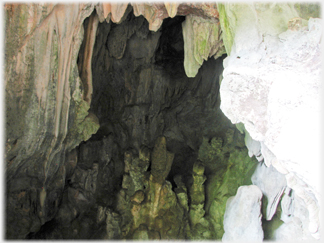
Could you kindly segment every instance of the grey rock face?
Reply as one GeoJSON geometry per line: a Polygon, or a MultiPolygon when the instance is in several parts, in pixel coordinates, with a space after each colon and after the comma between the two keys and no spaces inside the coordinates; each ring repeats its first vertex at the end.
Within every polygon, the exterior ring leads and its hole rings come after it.
{"type": "MultiPolygon", "coordinates": [[[[309,210],[306,204],[303,199],[299,197],[297,193],[293,190],[291,188],[287,187],[282,197],[281,204],[281,219],[284,223],[274,232],[274,240],[283,241],[287,241],[287,240],[291,241],[306,240],[314,240],[312,233],[312,223],[310,219],[309,215],[312,210],[309,210]]],[[[310,206],[313,199],[309,198],[309,204],[310,206]]]]}
{"type": "MultiPolygon", "coordinates": [[[[320,50],[322,30],[322,24],[320,19],[309,18],[309,21],[301,19],[293,5],[282,3],[270,7],[265,4],[228,4],[225,8],[227,16],[235,16],[235,18],[229,18],[231,31],[234,32],[230,55],[224,60],[224,67],[223,78],[220,89],[221,99],[221,108],[225,115],[234,123],[243,123],[251,138],[261,144],[261,153],[267,166],[271,164],[281,173],[285,174],[288,186],[294,190],[304,201],[309,214],[310,230],[315,238],[320,238],[318,233],[319,227],[320,174],[318,171],[322,162],[320,155],[321,134],[320,112],[322,64],[320,50]],[[278,13],[277,8],[283,10],[278,13]]],[[[276,191],[282,190],[278,187],[276,191]]]]}
{"type": "Polygon", "coordinates": [[[224,228],[225,232],[223,236],[222,241],[234,241],[251,242],[249,241],[258,242],[262,242],[263,238],[263,232],[261,222],[261,205],[262,193],[260,189],[254,185],[249,186],[243,186],[239,187],[235,196],[228,199],[226,207],[226,211],[224,217],[224,228]]]}
{"type": "Polygon", "coordinates": [[[286,179],[284,175],[280,173],[272,166],[268,167],[263,163],[259,163],[251,179],[253,184],[259,187],[264,195],[267,199],[267,203],[266,218],[267,220],[271,220],[276,211],[277,207],[282,195],[286,188],[286,179]]]}

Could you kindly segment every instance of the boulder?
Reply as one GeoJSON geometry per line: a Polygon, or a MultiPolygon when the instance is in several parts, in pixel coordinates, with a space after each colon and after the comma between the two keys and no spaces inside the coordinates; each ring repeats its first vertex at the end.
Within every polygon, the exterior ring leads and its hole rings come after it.
{"type": "Polygon", "coordinates": [[[263,233],[261,219],[261,206],[262,192],[255,184],[250,186],[242,186],[238,188],[237,193],[234,197],[229,198],[227,202],[226,209],[224,217],[224,228],[225,232],[223,236],[222,241],[240,241],[247,242],[251,241],[256,242],[263,242],[263,233]]]}

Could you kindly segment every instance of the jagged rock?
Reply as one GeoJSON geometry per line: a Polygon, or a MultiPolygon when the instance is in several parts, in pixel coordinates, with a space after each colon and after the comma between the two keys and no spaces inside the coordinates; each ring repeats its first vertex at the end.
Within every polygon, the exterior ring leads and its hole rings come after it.
{"type": "Polygon", "coordinates": [[[94,163],[91,169],[85,170],[82,169],[78,167],[77,166],[76,170],[71,179],[71,183],[74,184],[75,187],[81,188],[94,194],[96,190],[96,186],[98,173],[98,164],[94,163]]]}
{"type": "Polygon", "coordinates": [[[97,223],[100,223],[106,220],[106,212],[107,208],[105,207],[100,206],[98,207],[97,218],[97,223]]]}
{"type": "Polygon", "coordinates": [[[133,203],[137,204],[141,204],[145,198],[145,193],[143,191],[139,190],[140,191],[136,191],[135,193],[130,199],[133,203]]]}
{"type": "Polygon", "coordinates": [[[249,186],[241,186],[238,190],[236,196],[228,199],[226,207],[226,211],[224,217],[224,228],[225,232],[223,236],[222,241],[249,241],[262,242],[263,238],[263,232],[261,222],[261,203],[262,193],[260,189],[254,185],[249,186]]]}
{"type": "Polygon", "coordinates": [[[180,204],[186,211],[187,212],[189,211],[188,198],[187,188],[186,187],[182,180],[182,179],[181,175],[178,175],[174,177],[174,180],[177,186],[178,187],[174,190],[177,196],[178,200],[180,204]]]}
{"type": "Polygon", "coordinates": [[[186,73],[187,77],[195,77],[198,71],[204,60],[206,60],[214,55],[215,59],[225,53],[224,47],[220,37],[221,30],[220,30],[218,21],[215,19],[208,19],[192,15],[188,15],[182,25],[184,42],[184,66],[186,73]]]}
{"type": "Polygon", "coordinates": [[[259,163],[251,179],[253,184],[257,186],[262,190],[263,196],[267,198],[266,219],[271,220],[276,211],[277,207],[282,195],[286,188],[287,183],[284,175],[280,173],[271,165],[268,167],[263,163],[259,163]]]}
{"type": "MultiPolygon", "coordinates": [[[[204,3],[190,4],[186,3],[182,4],[174,3],[132,3],[132,8],[133,6],[135,16],[143,15],[149,23],[149,30],[153,31],[157,31],[160,27],[164,18],[171,17],[172,19],[176,15],[183,15],[194,14],[198,16],[206,17],[211,18],[218,18],[218,13],[216,4],[208,3],[204,3]]],[[[121,23],[127,14],[128,3],[104,3],[96,5],[96,9],[98,13],[100,22],[102,22],[106,19],[107,23],[111,20],[116,23],[121,23]]]]}
{"type": "MultiPolygon", "coordinates": [[[[83,20],[92,13],[94,7],[90,4],[58,5],[48,4],[42,5],[30,4],[21,4],[17,5],[7,5],[6,12],[7,23],[6,28],[5,50],[7,63],[5,71],[6,81],[6,119],[7,123],[6,130],[6,157],[8,161],[6,172],[8,184],[20,177],[26,177],[26,173],[19,174],[18,169],[24,172],[24,168],[32,172],[34,178],[39,178],[38,191],[43,187],[47,192],[47,196],[63,188],[60,181],[65,178],[62,169],[66,151],[70,151],[83,140],[89,138],[99,127],[94,116],[88,116],[87,110],[76,114],[76,111],[88,107],[83,99],[81,89],[82,83],[77,74],[78,72],[76,61],[83,36],[83,20]],[[83,129],[87,129],[86,133],[83,129]]],[[[14,229],[12,227],[11,220],[15,221],[12,215],[19,215],[18,209],[8,208],[7,215],[8,224],[7,233],[7,238],[24,238],[30,230],[28,223],[24,223],[23,216],[14,229]],[[17,226],[20,230],[16,230],[17,226]]],[[[57,209],[52,209],[40,207],[40,199],[35,199],[37,209],[32,211],[36,218],[40,217],[43,222],[52,219],[57,209]]],[[[51,204],[53,199],[46,198],[44,206],[51,204]]],[[[30,187],[31,183],[24,186],[30,187]]],[[[12,193],[9,189],[8,196],[12,193]]]]}
{"type": "Polygon", "coordinates": [[[197,205],[201,204],[204,205],[205,199],[205,189],[204,185],[203,185],[206,180],[206,176],[204,174],[204,167],[201,163],[197,162],[198,163],[194,163],[193,170],[193,175],[192,173],[193,179],[193,183],[189,191],[190,191],[191,201],[191,205],[197,205]]]}
{"type": "MultiPolygon", "coordinates": [[[[257,163],[250,158],[249,157],[246,149],[239,150],[233,149],[240,143],[244,137],[239,131],[231,129],[225,129],[223,137],[213,138],[209,142],[207,138],[204,138],[198,152],[198,158],[206,168],[207,173],[207,180],[205,184],[206,188],[206,200],[204,208],[207,210],[204,219],[208,220],[210,227],[204,231],[210,231],[212,236],[217,239],[221,239],[224,233],[223,226],[223,222],[227,199],[230,197],[235,195],[238,187],[242,185],[247,185],[251,184],[250,178],[253,173],[257,163]]],[[[196,237],[201,237],[199,233],[196,237]]]]}
{"type": "MultiPolygon", "coordinates": [[[[150,157],[151,154],[149,149],[145,146],[142,146],[139,151],[139,159],[148,163],[144,163],[148,166],[149,165],[150,157]]],[[[147,170],[147,169],[148,168],[144,169],[147,170]]]]}
{"type": "Polygon", "coordinates": [[[281,217],[280,217],[282,224],[278,227],[273,230],[271,240],[282,241],[293,241],[306,240],[310,240],[314,239],[308,229],[309,223],[309,218],[308,211],[306,208],[305,204],[302,199],[298,197],[294,191],[287,187],[281,201],[281,217]]]}
{"type": "MultiPolygon", "coordinates": [[[[6,210],[7,238],[50,239],[118,239],[122,238],[163,239],[220,239],[223,233],[222,225],[226,199],[235,193],[238,185],[249,184],[254,165],[248,157],[242,138],[219,109],[220,98],[218,90],[222,77],[222,59],[207,58],[220,55],[223,40],[229,57],[224,64],[230,67],[236,61],[245,62],[259,73],[258,64],[268,67],[286,67],[270,79],[274,84],[269,92],[259,82],[253,92],[271,103],[271,110],[262,110],[262,102],[247,104],[261,112],[264,119],[270,119],[270,123],[252,119],[261,114],[243,114],[246,130],[242,130],[250,140],[246,144],[257,159],[285,174],[292,191],[282,198],[282,219],[285,223],[273,234],[278,239],[301,228],[303,239],[311,239],[311,232],[318,238],[318,200],[312,194],[313,188],[298,180],[302,178],[310,185],[310,177],[299,174],[302,168],[295,168],[288,155],[296,152],[297,161],[306,141],[309,148],[318,143],[297,139],[291,141],[289,132],[255,131],[276,124],[303,134],[309,122],[292,124],[299,119],[298,114],[304,112],[310,120],[317,120],[311,113],[319,107],[313,105],[296,111],[290,118],[279,120],[282,114],[289,113],[289,109],[279,110],[282,104],[298,107],[299,103],[289,101],[294,97],[303,104],[305,96],[292,92],[284,93],[290,86],[289,80],[280,80],[287,69],[294,72],[297,65],[287,66],[291,60],[308,61],[306,65],[298,66],[296,87],[300,89],[299,73],[305,68],[310,72],[300,76],[315,91],[305,98],[316,100],[318,87],[309,81],[319,73],[318,43],[321,37],[320,25],[308,16],[315,16],[313,10],[318,13],[319,5],[277,4],[155,3],[109,3],[58,5],[46,4],[5,4],[5,36],[6,134],[6,210]],[[184,55],[188,50],[198,72],[195,78],[187,78],[187,65],[183,66],[184,55]],[[192,19],[194,45],[184,47],[182,24],[188,27],[192,19]],[[151,159],[154,142],[163,136],[168,143],[157,150],[159,156],[151,159]],[[272,143],[277,135],[282,144],[291,144],[293,149],[287,148],[280,150],[281,145],[272,143]],[[261,57],[252,50],[254,45],[268,53],[261,57]],[[193,166],[198,157],[205,169],[193,166]],[[285,95],[285,99],[276,96],[279,89],[285,95]],[[206,197],[191,188],[205,190],[206,197]],[[193,228],[189,224],[189,216],[196,222],[193,228]],[[175,179],[174,175],[180,175],[182,179],[175,179]],[[313,52],[308,48],[316,46],[313,52]],[[273,16],[275,21],[267,21],[273,16]],[[172,188],[175,181],[177,188],[172,188]]],[[[238,76],[243,72],[236,63],[233,68],[238,76]]],[[[307,134],[318,133],[315,125],[314,129],[307,134]]],[[[253,75],[246,80],[254,82],[253,75]]],[[[274,218],[279,219],[279,210],[274,218]]],[[[223,80],[227,82],[228,72],[223,80]]]]}
{"type": "Polygon", "coordinates": [[[120,238],[121,234],[120,227],[121,220],[120,215],[113,211],[109,209],[107,209],[106,214],[106,227],[107,237],[106,235],[105,239],[111,239],[115,240],[120,238]]]}
{"type": "Polygon", "coordinates": [[[191,224],[191,227],[194,228],[203,218],[205,214],[204,205],[204,203],[200,203],[202,204],[192,204],[190,207],[189,216],[191,224]]]}
{"type": "Polygon", "coordinates": [[[147,170],[150,164],[149,157],[150,157],[150,153],[148,149],[144,147],[143,146],[139,153],[140,159],[138,156],[134,155],[132,151],[126,151],[124,155],[124,159],[125,165],[124,169],[125,175],[124,173],[122,184],[122,188],[126,189],[129,196],[133,195],[136,191],[140,191],[146,188],[147,184],[146,179],[147,181],[147,173],[145,173],[147,170]]]}
{"type": "MultiPolygon", "coordinates": [[[[142,26],[144,20],[143,16],[142,18],[135,18],[127,19],[127,21],[124,21],[120,24],[111,29],[110,33],[108,34],[112,37],[108,39],[107,45],[109,53],[110,57],[114,57],[117,59],[121,59],[123,56],[126,48],[126,44],[129,38],[142,26]]],[[[158,35],[154,35],[155,37],[159,37],[158,35]]],[[[154,38],[153,41],[155,40],[154,38]]]]}
{"type": "Polygon", "coordinates": [[[308,238],[311,233],[311,239],[319,239],[320,235],[319,234],[320,221],[319,216],[319,204],[313,192],[306,183],[297,176],[290,172],[287,176],[286,174],[287,186],[292,189],[294,193],[292,199],[295,203],[295,209],[291,209],[294,211],[293,214],[294,215],[302,220],[303,228],[303,237],[308,238]]]}
{"type": "Polygon", "coordinates": [[[169,173],[173,161],[174,155],[173,153],[167,151],[166,146],[166,141],[165,137],[159,137],[156,142],[151,156],[152,156],[151,174],[152,174],[154,181],[161,184],[169,173]]]}
{"type": "Polygon", "coordinates": [[[121,228],[123,237],[134,239],[174,239],[178,237],[183,238],[185,221],[184,215],[184,209],[177,200],[176,194],[173,192],[171,183],[165,180],[172,164],[173,156],[169,157],[171,153],[166,150],[166,141],[164,137],[160,137],[157,141],[152,153],[144,146],[141,146],[140,157],[132,157],[131,153],[125,153],[125,157],[129,162],[128,170],[130,174],[124,174],[124,178],[128,178],[129,183],[126,191],[122,190],[119,194],[118,209],[122,217],[121,228]],[[131,192],[130,188],[134,188],[138,180],[135,178],[142,178],[141,189],[128,196],[131,192]],[[150,163],[152,163],[149,177],[145,176],[150,163]],[[158,181],[156,177],[158,171],[162,174],[158,181]],[[153,166],[158,160],[162,165],[153,166]],[[137,174],[130,173],[136,169],[137,174]],[[146,166],[142,166],[136,163],[142,163],[146,166]],[[161,170],[166,167],[166,171],[161,170]]]}
{"type": "Polygon", "coordinates": [[[134,233],[132,238],[135,240],[149,240],[149,235],[147,226],[143,224],[141,224],[134,233]]]}
{"type": "Polygon", "coordinates": [[[322,26],[319,19],[309,18],[307,25],[293,30],[288,28],[288,24],[296,20],[299,16],[299,11],[291,4],[274,4],[270,6],[266,4],[245,4],[241,5],[232,3],[218,6],[220,13],[220,21],[224,34],[223,39],[227,51],[230,55],[224,60],[224,67],[223,78],[220,89],[222,103],[221,108],[225,115],[234,123],[242,122],[253,140],[261,142],[261,152],[267,164],[271,163],[279,172],[289,175],[294,175],[296,181],[301,179],[309,186],[305,187],[297,184],[293,187],[305,201],[308,209],[312,211],[309,215],[315,237],[319,237],[317,233],[318,227],[317,218],[319,194],[319,175],[317,171],[319,167],[320,141],[319,133],[320,129],[319,116],[319,111],[321,64],[319,47],[322,26]],[[308,129],[310,119],[313,125],[308,129]],[[248,33],[245,26],[249,26],[248,33]],[[312,151],[311,155],[306,151],[312,151]]]}
{"type": "Polygon", "coordinates": [[[132,152],[130,151],[126,151],[124,154],[124,162],[125,166],[124,167],[124,171],[125,173],[129,173],[131,167],[132,159],[132,152]]]}

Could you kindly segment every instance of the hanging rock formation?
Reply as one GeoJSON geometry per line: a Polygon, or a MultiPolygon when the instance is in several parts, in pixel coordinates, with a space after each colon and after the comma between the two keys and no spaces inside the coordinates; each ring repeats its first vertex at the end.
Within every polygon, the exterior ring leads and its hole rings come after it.
{"type": "Polygon", "coordinates": [[[188,77],[195,77],[200,67],[204,61],[213,56],[216,59],[225,53],[225,49],[222,42],[221,37],[221,31],[218,19],[206,19],[192,15],[188,15],[185,22],[183,24],[183,28],[184,44],[185,52],[184,65],[186,73],[188,77]]]}
{"type": "Polygon", "coordinates": [[[295,3],[107,3],[57,4],[40,3],[36,4],[5,4],[5,83],[6,239],[187,239],[196,240],[211,239],[235,240],[239,239],[274,240],[319,239],[319,150],[319,128],[321,73],[320,47],[322,27],[319,17],[319,5],[295,3]]]}
{"type": "Polygon", "coordinates": [[[93,6],[81,4],[61,5],[44,4],[43,6],[35,4],[7,4],[6,9],[6,36],[5,45],[6,65],[5,69],[6,85],[5,93],[6,111],[6,152],[7,210],[7,223],[17,226],[13,228],[7,228],[8,237],[23,237],[30,232],[35,232],[57,212],[57,208],[65,183],[66,166],[65,161],[66,152],[71,150],[82,141],[87,139],[98,130],[99,126],[96,116],[88,113],[89,105],[83,97],[82,82],[78,75],[76,62],[83,36],[83,20],[93,12],[93,6]],[[55,204],[54,209],[50,205],[55,204]]]}
{"type": "Polygon", "coordinates": [[[319,224],[319,175],[318,171],[320,158],[320,136],[320,93],[321,61],[320,57],[321,23],[319,19],[310,18],[314,12],[307,16],[298,7],[291,4],[231,4],[221,5],[220,20],[223,31],[232,38],[223,39],[229,56],[224,61],[223,79],[220,90],[222,103],[221,108],[225,115],[234,123],[243,123],[246,130],[254,141],[260,144],[256,155],[261,153],[267,166],[271,165],[281,173],[286,175],[287,185],[294,190],[299,197],[303,198],[309,212],[310,221],[309,230],[317,239],[319,224]],[[305,19],[298,17],[302,15],[305,19]]]}

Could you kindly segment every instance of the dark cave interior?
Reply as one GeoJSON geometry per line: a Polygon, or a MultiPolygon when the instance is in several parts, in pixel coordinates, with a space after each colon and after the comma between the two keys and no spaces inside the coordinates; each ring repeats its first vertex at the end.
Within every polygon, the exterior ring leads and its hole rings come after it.
{"type": "MultiPolygon", "coordinates": [[[[199,149],[205,139],[210,145],[213,138],[218,138],[222,146],[227,146],[227,132],[231,130],[237,149],[244,149],[244,142],[241,134],[220,110],[219,79],[223,69],[222,62],[226,54],[216,60],[212,57],[203,63],[196,77],[188,78],[185,73],[183,64],[184,58],[184,47],[182,29],[183,15],[165,19],[160,29],[156,32],[149,31],[147,21],[143,16],[135,17],[132,10],[121,24],[103,22],[98,25],[92,60],[92,80],[93,90],[90,111],[99,118],[100,128],[89,140],[81,143],[73,152],[77,160],[77,164],[67,178],[62,200],[58,206],[58,211],[54,219],[44,224],[39,231],[30,233],[27,238],[32,239],[97,239],[104,238],[105,226],[96,219],[98,208],[104,207],[118,213],[118,195],[124,184],[125,157],[127,153],[133,156],[141,156],[140,151],[147,149],[151,152],[158,137],[165,137],[167,150],[174,154],[172,166],[165,179],[170,182],[173,190],[177,190],[174,178],[180,175],[186,188],[191,188],[193,184],[193,167],[199,156],[199,149]]],[[[204,163],[204,171],[206,192],[202,192],[206,198],[204,209],[207,214],[213,198],[208,194],[216,171],[221,171],[227,169],[227,163],[204,163]]],[[[229,159],[230,153],[225,151],[220,161],[229,159]]],[[[84,42],[81,46],[78,60],[82,60],[84,42]]],[[[193,195],[188,195],[189,204],[194,202],[193,195]]],[[[84,29],[88,27],[89,17],[84,22],[84,29]]],[[[151,169],[151,163],[144,173],[149,174],[151,169]]],[[[145,184],[142,189],[146,189],[145,184]]]]}
{"type": "Polygon", "coordinates": [[[4,3],[5,36],[4,41],[4,97],[5,111],[4,178],[5,182],[4,229],[5,239],[16,240],[218,240],[276,241],[320,239],[320,196],[318,183],[319,141],[317,137],[320,123],[314,122],[319,117],[320,81],[320,49],[322,26],[319,4],[297,3],[250,4],[204,3],[86,3],[73,4],[4,3]],[[313,121],[311,131],[307,130],[309,121],[313,121]]]}

